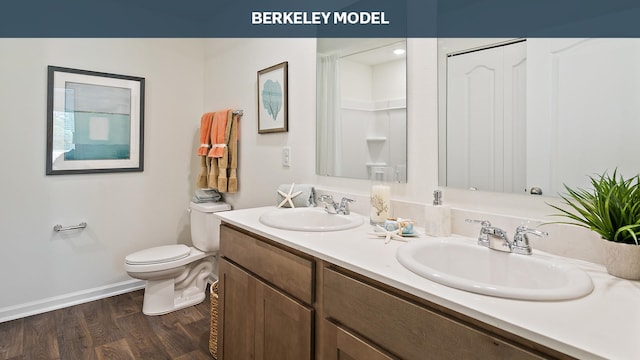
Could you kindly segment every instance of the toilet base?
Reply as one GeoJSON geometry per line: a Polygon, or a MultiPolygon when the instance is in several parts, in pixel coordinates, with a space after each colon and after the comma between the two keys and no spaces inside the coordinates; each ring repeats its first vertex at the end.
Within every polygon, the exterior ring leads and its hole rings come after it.
{"type": "Polygon", "coordinates": [[[182,275],[176,278],[172,278],[159,280],[147,280],[147,284],[145,288],[142,311],[146,315],[161,315],[165,314],[201,303],[206,297],[205,291],[208,279],[213,270],[213,257],[209,256],[186,267],[182,275]]]}
{"type": "Polygon", "coordinates": [[[206,297],[204,290],[196,287],[187,288],[182,291],[174,291],[174,279],[170,279],[159,281],[148,281],[144,296],[142,310],[143,314],[152,316],[157,315],[162,315],[201,303],[206,297]]]}

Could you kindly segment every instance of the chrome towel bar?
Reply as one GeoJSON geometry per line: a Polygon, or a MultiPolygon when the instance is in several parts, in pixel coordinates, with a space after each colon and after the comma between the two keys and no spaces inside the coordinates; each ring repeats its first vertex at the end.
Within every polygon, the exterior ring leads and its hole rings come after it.
{"type": "Polygon", "coordinates": [[[72,226],[63,227],[62,225],[58,224],[53,227],[53,230],[57,232],[64,231],[72,230],[77,229],[83,229],[87,227],[87,223],[85,222],[81,222],[80,224],[72,226]]]}

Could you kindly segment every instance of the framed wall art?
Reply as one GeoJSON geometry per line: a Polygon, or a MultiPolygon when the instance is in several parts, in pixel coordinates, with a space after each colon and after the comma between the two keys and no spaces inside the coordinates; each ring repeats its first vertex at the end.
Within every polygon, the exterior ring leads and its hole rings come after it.
{"type": "Polygon", "coordinates": [[[145,78],[52,66],[48,67],[47,135],[46,175],[143,171],[144,97],[145,78]]]}
{"type": "Polygon", "coordinates": [[[257,74],[258,82],[258,134],[280,132],[288,132],[288,62],[284,62],[259,71],[257,74]]]}

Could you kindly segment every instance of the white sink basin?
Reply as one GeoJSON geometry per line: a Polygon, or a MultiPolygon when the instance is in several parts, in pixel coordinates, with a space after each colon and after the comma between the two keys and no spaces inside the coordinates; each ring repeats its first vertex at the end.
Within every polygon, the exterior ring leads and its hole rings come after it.
{"type": "Polygon", "coordinates": [[[349,215],[329,214],[322,208],[316,208],[311,207],[307,208],[280,208],[269,211],[260,216],[259,221],[265,225],[276,228],[288,230],[316,232],[325,231],[336,231],[350,229],[360,226],[363,222],[363,217],[353,213],[349,215]]]}
{"type": "Polygon", "coordinates": [[[560,260],[542,258],[535,255],[523,255],[507,253],[489,249],[475,244],[473,240],[466,238],[433,238],[435,239],[416,240],[400,247],[396,255],[398,261],[411,271],[423,277],[446,286],[481,294],[499,297],[527,300],[565,300],[577,298],[587,295],[593,290],[593,283],[589,275],[583,270],[565,263],[560,260]]]}

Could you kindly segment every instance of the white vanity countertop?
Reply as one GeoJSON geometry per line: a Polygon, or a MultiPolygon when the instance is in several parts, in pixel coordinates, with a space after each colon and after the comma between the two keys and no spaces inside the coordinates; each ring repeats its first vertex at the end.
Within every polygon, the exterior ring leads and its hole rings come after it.
{"type": "MultiPolygon", "coordinates": [[[[506,299],[476,294],[444,286],[421,277],[403,267],[395,258],[396,250],[405,243],[394,240],[386,244],[383,238],[377,238],[366,234],[372,230],[366,218],[364,224],[354,229],[330,232],[302,232],[276,229],[263,225],[259,220],[260,215],[275,208],[271,206],[215,213],[223,221],[243,228],[262,236],[363,275],[518,335],[580,359],[640,359],[640,342],[637,338],[640,334],[640,281],[629,281],[608,275],[603,266],[577,260],[565,259],[587,271],[596,286],[592,293],[582,298],[565,301],[527,301],[506,299]]],[[[410,241],[428,241],[428,236],[422,235],[410,241]]],[[[533,256],[553,256],[534,250],[533,256]]]]}

